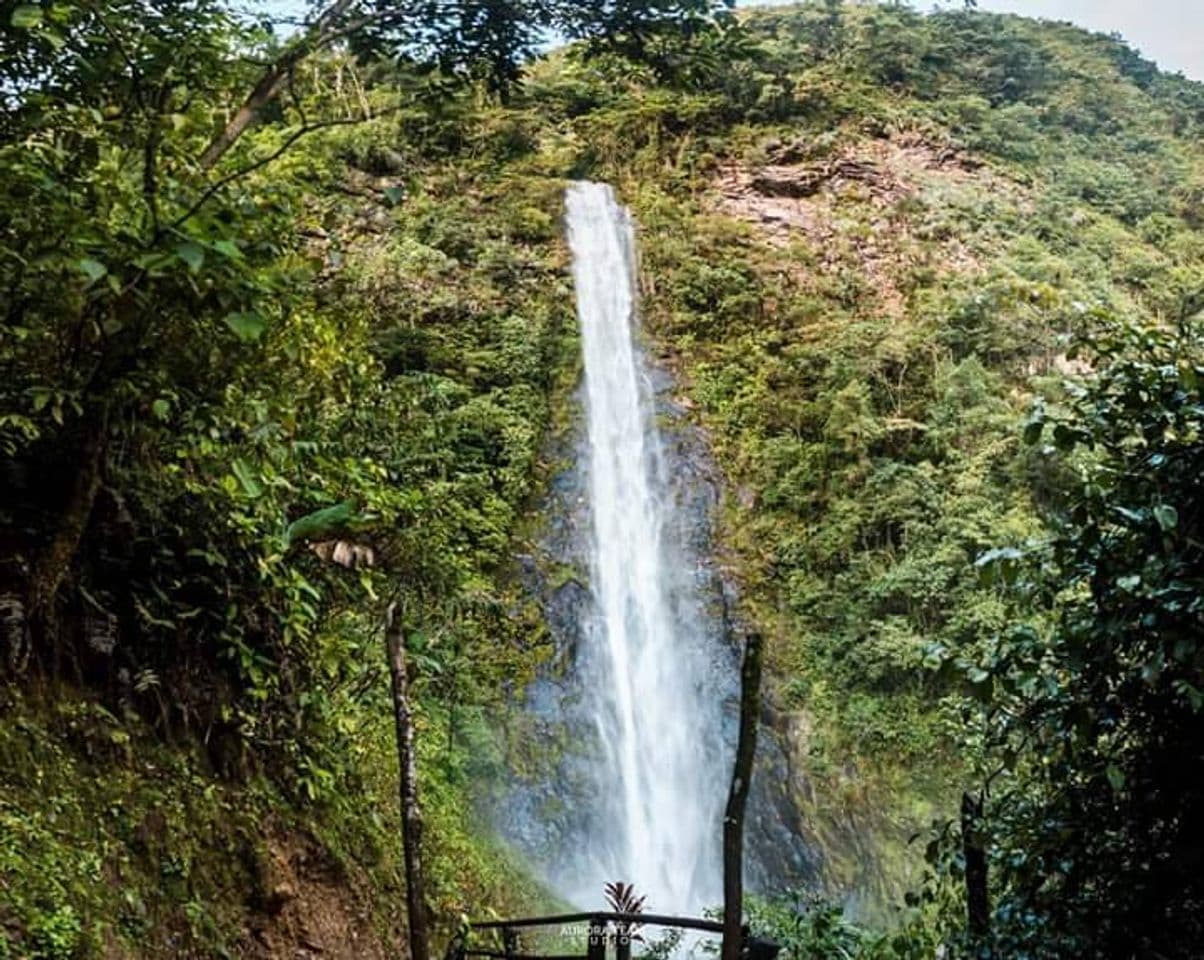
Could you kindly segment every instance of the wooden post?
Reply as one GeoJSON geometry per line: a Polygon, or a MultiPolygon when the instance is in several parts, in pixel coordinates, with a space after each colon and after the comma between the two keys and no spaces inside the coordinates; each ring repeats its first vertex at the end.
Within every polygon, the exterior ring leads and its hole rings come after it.
{"type": "Polygon", "coordinates": [[[503,951],[507,960],[512,960],[518,954],[518,938],[517,933],[513,928],[507,927],[502,928],[503,951]]]}
{"type": "Polygon", "coordinates": [[[760,691],[763,651],[763,642],[760,634],[754,632],[747,635],[741,673],[741,700],[739,730],[735,761],[724,820],[723,847],[724,864],[723,869],[724,900],[722,960],[740,960],[744,948],[742,867],[743,863],[743,832],[745,812],[755,753],[757,728],[761,705],[760,691]]]}
{"type": "Polygon", "coordinates": [[[606,950],[606,922],[598,918],[592,918],[590,922],[587,955],[587,960],[605,960],[606,950]]]}
{"type": "Polygon", "coordinates": [[[618,923],[616,926],[615,942],[616,946],[615,956],[616,960],[631,960],[631,944],[632,940],[631,925],[626,923],[618,923]]]}
{"type": "Polygon", "coordinates": [[[404,627],[393,603],[388,610],[385,636],[392,683],[392,694],[399,765],[399,792],[402,820],[402,834],[406,887],[410,953],[412,960],[429,960],[429,931],[425,897],[425,887],[421,856],[422,820],[418,798],[417,761],[405,658],[404,627]]]}
{"type": "Polygon", "coordinates": [[[988,870],[987,859],[980,826],[984,810],[982,794],[975,798],[964,791],[961,804],[961,824],[967,900],[967,918],[969,931],[975,938],[983,938],[990,932],[990,905],[988,887],[988,870]]]}

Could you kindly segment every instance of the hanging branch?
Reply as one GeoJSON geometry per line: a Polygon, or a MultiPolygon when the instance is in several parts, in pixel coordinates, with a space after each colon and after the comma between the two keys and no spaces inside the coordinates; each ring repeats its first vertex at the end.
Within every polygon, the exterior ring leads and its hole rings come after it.
{"type": "Polygon", "coordinates": [[[362,116],[335,118],[311,122],[303,125],[289,135],[276,150],[255,161],[250,162],[232,171],[213,182],[189,208],[172,222],[165,232],[176,230],[190,219],[218,192],[226,186],[269,164],[288,151],[295,142],[307,134],[330,127],[357,124],[389,115],[401,109],[400,104],[384,110],[362,116]]]}

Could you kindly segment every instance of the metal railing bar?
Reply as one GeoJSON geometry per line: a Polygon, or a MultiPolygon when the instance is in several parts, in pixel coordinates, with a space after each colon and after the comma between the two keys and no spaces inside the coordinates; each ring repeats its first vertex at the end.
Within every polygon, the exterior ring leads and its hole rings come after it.
{"type": "Polygon", "coordinates": [[[461,952],[461,956],[492,958],[496,960],[503,958],[509,958],[509,960],[585,960],[586,954],[567,954],[563,955],[547,954],[508,954],[503,951],[467,949],[461,952]]]}
{"type": "Polygon", "coordinates": [[[498,929],[509,927],[547,926],[574,923],[584,923],[593,919],[597,915],[592,913],[574,913],[535,918],[525,918],[510,920],[486,921],[471,922],[469,926],[473,929],[479,930],[498,929]]]}
{"type": "Polygon", "coordinates": [[[506,928],[564,925],[573,923],[608,922],[648,926],[674,927],[722,934],[723,926],[720,921],[652,914],[609,913],[603,912],[585,912],[544,917],[472,922],[468,925],[475,930],[496,930],[506,928]]]}

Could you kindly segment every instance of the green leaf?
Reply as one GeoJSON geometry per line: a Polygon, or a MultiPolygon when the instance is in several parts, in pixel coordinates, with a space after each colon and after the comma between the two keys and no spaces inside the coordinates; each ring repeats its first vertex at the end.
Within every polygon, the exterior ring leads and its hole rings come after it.
{"type": "Polygon", "coordinates": [[[1180,663],[1187,663],[1193,658],[1196,652],[1198,645],[1194,637],[1180,637],[1175,643],[1172,649],[1172,656],[1174,660],[1180,663]]]}
{"type": "Polygon", "coordinates": [[[975,565],[980,583],[984,586],[1013,585],[1021,569],[1019,563],[1024,557],[1024,553],[1015,547],[1002,547],[985,552],[976,559],[975,565]]]}
{"type": "Polygon", "coordinates": [[[1192,711],[1199,712],[1204,705],[1204,693],[1186,681],[1180,680],[1174,684],[1176,690],[1189,701],[1192,711]]]}
{"type": "Polygon", "coordinates": [[[30,28],[38,26],[43,20],[43,10],[38,4],[19,4],[13,10],[10,21],[11,25],[18,28],[30,28]]]}
{"type": "Polygon", "coordinates": [[[1143,509],[1132,509],[1122,506],[1116,506],[1114,509],[1117,514],[1123,518],[1133,523],[1142,524],[1146,521],[1147,515],[1143,509]]]}
{"type": "Polygon", "coordinates": [[[352,501],[343,501],[338,504],[312,512],[296,520],[287,527],[286,538],[289,544],[302,539],[312,539],[323,535],[344,524],[354,516],[354,507],[352,501]]]}
{"type": "Polygon", "coordinates": [[[1118,792],[1122,790],[1125,784],[1125,773],[1113,764],[1109,764],[1105,771],[1107,779],[1114,792],[1118,792]]]}
{"type": "Polygon", "coordinates": [[[165,268],[170,266],[174,261],[170,254],[159,252],[141,255],[133,260],[133,265],[148,272],[152,276],[157,276],[162,274],[165,268]]]}
{"type": "Polygon", "coordinates": [[[231,465],[231,470],[247,495],[252,498],[258,498],[263,492],[263,487],[252,471],[251,467],[241,458],[236,458],[231,465]]]}
{"type": "Polygon", "coordinates": [[[244,258],[242,252],[234,241],[228,240],[218,240],[213,243],[213,248],[218,252],[231,259],[240,260],[244,258]]]}
{"type": "Polygon", "coordinates": [[[250,342],[258,340],[264,332],[266,325],[263,316],[254,311],[231,313],[224,318],[224,324],[243,341],[250,342]]]}
{"type": "Polygon", "coordinates": [[[405,193],[404,188],[397,186],[391,186],[384,189],[383,193],[391,205],[396,205],[404,199],[405,193]]]}
{"type": "Polygon", "coordinates": [[[1058,450],[1065,452],[1071,451],[1079,440],[1079,436],[1078,432],[1064,424],[1059,423],[1055,426],[1053,434],[1054,443],[1058,450]]]}
{"type": "Polygon", "coordinates": [[[153,415],[161,421],[166,420],[170,413],[170,402],[164,398],[159,398],[152,402],[151,408],[153,415]]]}
{"type": "Polygon", "coordinates": [[[1163,531],[1170,531],[1176,528],[1178,524],[1178,514],[1176,508],[1167,504],[1161,504],[1153,508],[1153,514],[1159,525],[1163,531]]]}
{"type": "Polygon", "coordinates": [[[176,246],[177,256],[187,264],[191,271],[195,273],[199,271],[204,261],[205,252],[203,247],[193,241],[184,241],[176,246]]]}
{"type": "Polygon", "coordinates": [[[106,266],[102,263],[94,259],[88,258],[81,258],[77,264],[78,268],[88,277],[91,282],[94,282],[105,276],[108,271],[106,266]]]}

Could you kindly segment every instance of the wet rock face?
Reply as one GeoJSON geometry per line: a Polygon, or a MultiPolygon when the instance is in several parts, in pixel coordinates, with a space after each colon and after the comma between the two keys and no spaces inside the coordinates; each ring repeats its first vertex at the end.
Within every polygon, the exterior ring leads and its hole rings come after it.
{"type": "MultiPolygon", "coordinates": [[[[488,812],[498,832],[522,853],[555,889],[564,885],[584,856],[585,792],[590,790],[594,729],[584,705],[591,692],[580,682],[593,646],[586,635],[595,621],[595,602],[588,583],[592,527],[589,500],[588,451],[583,417],[579,411],[572,431],[551,441],[546,456],[566,465],[550,484],[541,507],[541,531],[532,554],[518,558],[518,573],[526,589],[539,601],[555,651],[542,675],[525,690],[517,707],[523,715],[521,742],[510,744],[510,781],[499,785],[488,812]]],[[[675,383],[664,367],[648,364],[657,420],[661,427],[660,469],[673,502],[673,527],[666,531],[683,560],[675,612],[681,622],[697,624],[704,647],[715,652],[707,669],[714,688],[720,691],[727,756],[716,757],[716,776],[728,781],[738,723],[740,639],[745,629],[737,614],[738,586],[722,572],[713,555],[713,520],[724,490],[703,432],[690,421],[687,406],[673,397],[675,383]]],[[[746,882],[751,890],[769,892],[814,887],[821,870],[817,854],[807,845],[800,817],[791,797],[789,764],[767,708],[759,734],[756,772],[752,783],[746,827],[746,882]]],[[[715,843],[721,843],[721,824],[716,824],[715,843]]],[[[580,412],[584,401],[579,394],[573,399],[580,412]]]]}
{"type": "Polygon", "coordinates": [[[582,632],[582,624],[592,602],[590,591],[582,582],[575,578],[549,590],[543,603],[544,616],[550,633],[556,640],[558,654],[569,662],[575,658],[582,632]]]}

